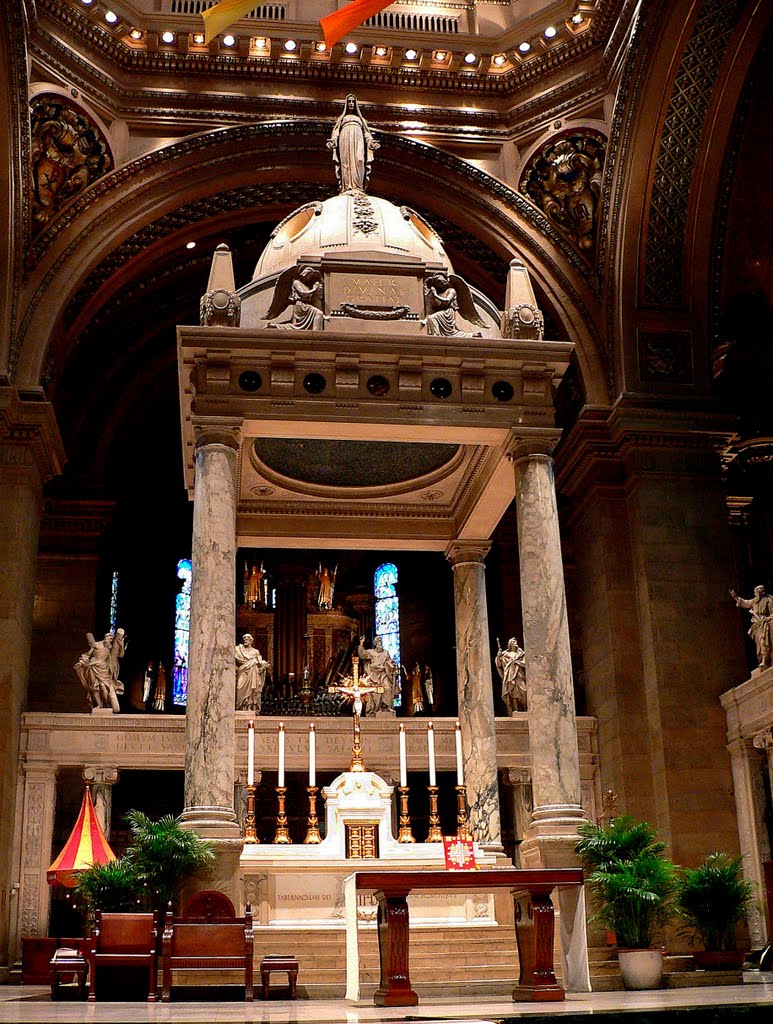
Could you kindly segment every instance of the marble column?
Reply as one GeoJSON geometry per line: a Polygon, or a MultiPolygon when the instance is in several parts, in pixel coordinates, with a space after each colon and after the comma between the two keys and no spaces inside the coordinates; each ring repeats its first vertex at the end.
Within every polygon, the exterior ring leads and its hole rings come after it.
{"type": "Polygon", "coordinates": [[[471,832],[482,848],[493,852],[502,852],[496,749],[495,723],[484,560],[490,548],[488,540],[458,540],[450,543],[445,553],[453,568],[454,584],[458,706],[462,738],[463,760],[471,832]]]}
{"type": "MultiPolygon", "coordinates": [[[[584,818],[564,576],[552,460],[549,454],[558,434],[554,431],[533,430],[528,437],[514,439],[507,454],[514,466],[527,693],[533,805],[531,825],[519,850],[523,867],[576,866],[577,827],[584,818]]],[[[590,991],[584,891],[562,889],[558,895],[564,985],[568,991],[590,991]]]]}
{"type": "MultiPolygon", "coordinates": [[[[13,917],[8,896],[20,882],[12,863],[14,847],[9,838],[18,833],[20,806],[15,798],[13,781],[18,770],[20,714],[27,698],[39,529],[43,484],[62,469],[64,454],[51,404],[26,395],[24,401],[13,387],[0,387],[0,642],[3,654],[0,664],[0,780],[0,835],[6,840],[0,843],[0,982],[7,978],[9,952],[15,957],[9,922],[13,917]]],[[[27,920],[32,921],[32,910],[28,907],[27,920]]]]}
{"type": "Polygon", "coordinates": [[[751,740],[739,737],[727,744],[731,761],[740,850],[743,860],[744,875],[755,886],[755,895],[748,918],[750,937],[755,947],[764,946],[769,938],[765,915],[760,909],[765,906],[765,889],[763,861],[771,854],[767,847],[764,815],[765,805],[763,776],[766,766],[757,750],[764,750],[765,734],[765,729],[751,740]],[[766,848],[761,849],[762,842],[766,848]]]}
{"type": "Polygon", "coordinates": [[[100,766],[85,766],[82,775],[84,782],[91,784],[93,801],[97,818],[108,841],[110,837],[112,808],[112,793],[113,787],[119,780],[119,773],[117,768],[100,766]]]}
{"type": "Polygon", "coordinates": [[[226,418],[195,423],[196,433],[190,641],[186,734],[185,799],[184,823],[209,839],[235,840],[240,834],[233,803],[235,747],[235,589],[236,455],[239,442],[238,422],[226,418]]]}

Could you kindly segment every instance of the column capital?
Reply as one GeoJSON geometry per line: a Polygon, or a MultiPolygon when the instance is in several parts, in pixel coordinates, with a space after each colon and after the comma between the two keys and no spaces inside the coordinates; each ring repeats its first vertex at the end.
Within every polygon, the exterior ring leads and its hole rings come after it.
{"type": "Polygon", "coordinates": [[[21,472],[36,469],[42,483],[62,472],[66,456],[52,405],[35,392],[27,398],[22,397],[14,386],[0,387],[0,469],[21,472]]]}
{"type": "Polygon", "coordinates": [[[773,726],[768,726],[756,734],[755,734],[752,741],[754,748],[762,750],[765,749],[773,751],[773,726]]]}
{"type": "Polygon", "coordinates": [[[241,437],[242,419],[232,417],[193,417],[192,421],[196,450],[211,445],[221,445],[238,451],[241,443],[241,437]]]}
{"type": "Polygon", "coordinates": [[[491,540],[464,540],[458,539],[449,542],[444,552],[445,556],[453,567],[465,563],[483,563],[491,548],[491,540]]]}
{"type": "Polygon", "coordinates": [[[84,782],[94,785],[113,785],[118,783],[119,779],[119,771],[117,767],[96,765],[83,766],[82,777],[84,782]]]}
{"type": "Polygon", "coordinates": [[[550,457],[562,434],[561,430],[549,428],[520,428],[512,432],[506,443],[505,455],[508,460],[515,463],[523,459],[538,457],[550,457]]]}

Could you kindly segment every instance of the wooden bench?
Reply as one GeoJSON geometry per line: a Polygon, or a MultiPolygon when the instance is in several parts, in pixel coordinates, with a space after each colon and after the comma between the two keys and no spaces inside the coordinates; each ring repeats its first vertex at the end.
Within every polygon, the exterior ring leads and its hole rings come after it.
{"type": "Polygon", "coordinates": [[[96,1001],[96,979],[97,967],[148,968],[148,1002],[155,1002],[156,969],[157,913],[103,913],[97,910],[95,925],[90,939],[89,956],[90,979],[88,1001],[96,1001]]]}
{"type": "Polygon", "coordinates": [[[264,1000],[269,998],[270,973],[278,971],[287,973],[291,1000],[296,998],[296,987],[299,965],[296,957],[288,955],[267,955],[261,963],[262,996],[264,1000]]]}
{"type": "Polygon", "coordinates": [[[197,971],[244,971],[245,1001],[253,1001],[253,950],[254,938],[251,908],[248,903],[244,919],[204,921],[175,920],[171,914],[167,914],[163,937],[162,1002],[170,1001],[172,970],[197,971]]]}

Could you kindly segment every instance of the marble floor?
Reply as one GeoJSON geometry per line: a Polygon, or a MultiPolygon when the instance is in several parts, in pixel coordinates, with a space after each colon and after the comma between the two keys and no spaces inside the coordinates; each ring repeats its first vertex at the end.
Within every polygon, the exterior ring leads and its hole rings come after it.
{"type": "Polygon", "coordinates": [[[223,1022],[269,1022],[273,1024],[385,1024],[396,1021],[417,1024],[446,1024],[457,1021],[473,1024],[525,1023],[549,1016],[573,1023],[579,1016],[626,1020],[633,1024],[654,1019],[665,1024],[671,1019],[688,1020],[693,1024],[717,1019],[716,1008],[725,1007],[742,1011],[737,1020],[773,1021],[773,976],[764,981],[757,975],[756,982],[735,986],[640,992],[616,992],[569,996],[563,1004],[517,1004],[504,997],[456,1000],[424,999],[418,1007],[382,1008],[371,1006],[353,1006],[341,1000],[271,1000],[267,1002],[175,1002],[168,1004],[102,1002],[95,1004],[73,1001],[51,1002],[49,989],[38,986],[0,986],[0,1022],[12,1024],[81,1024],[113,1024],[117,1022],[158,1024],[219,1024],[223,1022]]]}

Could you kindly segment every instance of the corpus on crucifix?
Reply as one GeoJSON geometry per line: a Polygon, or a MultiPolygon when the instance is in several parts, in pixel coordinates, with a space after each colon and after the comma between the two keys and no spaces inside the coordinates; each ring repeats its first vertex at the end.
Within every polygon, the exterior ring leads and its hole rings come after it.
{"type": "Polygon", "coordinates": [[[363,710],[363,697],[371,693],[384,693],[384,688],[372,684],[369,675],[359,676],[359,659],[356,655],[352,657],[352,675],[342,677],[340,683],[329,686],[328,691],[338,693],[352,701],[353,721],[353,736],[352,761],[349,770],[353,772],[361,772],[366,770],[362,757],[360,723],[363,710]]]}

